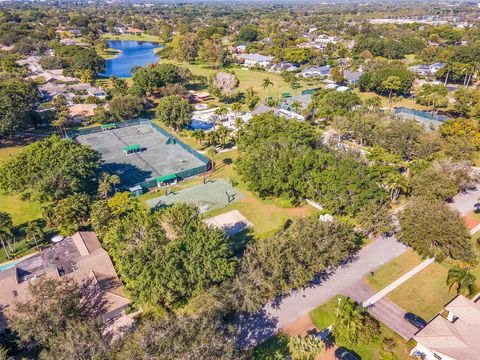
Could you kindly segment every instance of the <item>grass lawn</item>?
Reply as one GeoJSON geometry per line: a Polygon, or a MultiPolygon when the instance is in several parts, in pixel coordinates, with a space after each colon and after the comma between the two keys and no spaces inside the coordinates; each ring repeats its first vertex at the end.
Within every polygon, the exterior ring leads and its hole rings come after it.
{"type": "MultiPolygon", "coordinates": [[[[41,218],[41,208],[39,203],[31,201],[22,201],[18,195],[10,195],[0,194],[0,212],[7,212],[12,216],[13,224],[16,227],[24,226],[27,222],[41,218]]],[[[15,143],[0,143],[0,164],[17,155],[25,149],[29,142],[29,140],[23,143],[19,141],[15,143]]],[[[13,255],[16,257],[20,257],[34,251],[33,249],[23,241],[17,241],[17,252],[13,255]]],[[[7,260],[3,249],[0,249],[0,263],[7,260]]]]}
{"type": "MultiPolygon", "coordinates": [[[[428,110],[428,107],[421,105],[417,104],[413,99],[402,98],[399,102],[392,102],[392,108],[397,107],[405,107],[418,110],[428,110]]],[[[363,102],[364,101],[369,98],[371,98],[378,95],[381,99],[381,106],[385,108],[389,108],[390,104],[388,98],[389,97],[381,96],[373,92],[361,92],[357,89],[354,90],[363,102]]]]}
{"type": "MultiPolygon", "coordinates": [[[[319,85],[314,85],[312,82],[311,86],[302,80],[300,81],[301,86],[296,89],[292,89],[290,85],[284,81],[280,75],[266,72],[251,70],[246,70],[237,67],[233,67],[226,70],[233,70],[236,74],[240,82],[239,86],[240,90],[245,90],[250,87],[259,93],[260,97],[271,96],[276,98],[277,93],[280,97],[283,92],[289,92],[293,95],[301,94],[301,91],[307,88],[319,87],[319,85]],[[273,85],[266,90],[262,89],[262,80],[268,77],[272,81],[273,85]]],[[[160,63],[172,63],[187,68],[195,75],[209,76],[218,71],[210,68],[203,64],[190,64],[182,62],[177,62],[166,59],[161,59],[160,63]]]]}
{"type": "Polygon", "coordinates": [[[379,291],[419,264],[423,261],[419,255],[412,250],[410,250],[405,253],[401,255],[384,266],[376,271],[373,276],[368,275],[365,279],[366,283],[374,290],[379,291]]]}
{"type": "Polygon", "coordinates": [[[108,48],[100,54],[101,57],[105,59],[109,59],[114,57],[120,54],[121,52],[121,51],[114,49],[108,48]]]}
{"type": "Polygon", "coordinates": [[[14,226],[23,225],[30,221],[38,219],[41,217],[41,208],[39,203],[32,201],[27,201],[21,200],[19,196],[15,195],[10,195],[0,194],[0,211],[9,213],[12,217],[14,226]]]}
{"type": "Polygon", "coordinates": [[[343,301],[345,298],[345,296],[340,295],[333,297],[326,303],[318,307],[311,312],[310,313],[310,318],[315,327],[321,331],[329,326],[334,322],[335,318],[335,309],[338,303],[339,297],[343,301]]]}
{"type": "Polygon", "coordinates": [[[444,264],[433,263],[411,278],[387,295],[388,298],[407,311],[412,312],[422,317],[426,320],[430,320],[434,316],[443,309],[444,305],[450,301],[455,295],[454,291],[450,292],[446,284],[446,280],[448,272],[448,266],[444,264]]]}
{"type": "Polygon", "coordinates": [[[158,42],[160,41],[158,36],[151,35],[147,34],[138,35],[132,34],[116,35],[109,33],[107,33],[102,36],[103,39],[108,40],[134,40],[141,41],[158,42]]]}
{"type": "MultiPolygon", "coordinates": [[[[395,345],[392,351],[397,357],[399,360],[410,359],[409,354],[409,350],[406,341],[387,327],[381,323],[381,328],[382,334],[376,341],[367,345],[352,347],[346,346],[357,353],[363,359],[367,359],[371,360],[376,359],[381,359],[380,351],[383,351],[383,340],[386,338],[390,338],[395,341],[395,345]]],[[[334,296],[329,301],[312,311],[310,315],[312,322],[320,331],[333,323],[335,319],[335,308],[338,302],[338,298],[346,298],[342,296],[334,296]]],[[[337,342],[336,346],[344,346],[343,344],[337,342]]]]}

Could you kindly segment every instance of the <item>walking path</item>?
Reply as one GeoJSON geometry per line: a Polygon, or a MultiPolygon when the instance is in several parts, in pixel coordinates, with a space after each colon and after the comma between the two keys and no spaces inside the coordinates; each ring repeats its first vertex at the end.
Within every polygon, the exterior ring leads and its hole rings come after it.
{"type": "Polygon", "coordinates": [[[434,258],[431,258],[424,261],[409,271],[387,286],[363,302],[363,307],[368,307],[374,304],[406,281],[434,262],[434,258]]]}

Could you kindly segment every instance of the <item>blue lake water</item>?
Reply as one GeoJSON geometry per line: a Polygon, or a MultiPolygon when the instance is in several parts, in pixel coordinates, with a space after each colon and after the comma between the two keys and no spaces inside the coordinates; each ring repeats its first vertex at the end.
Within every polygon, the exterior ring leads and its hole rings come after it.
{"type": "Polygon", "coordinates": [[[109,77],[113,75],[120,78],[130,78],[131,76],[130,69],[135,66],[145,66],[150,63],[157,63],[159,56],[155,54],[155,50],[153,49],[164,47],[160,44],[151,42],[116,40],[112,40],[107,42],[110,48],[118,50],[122,52],[113,58],[106,60],[106,69],[104,73],[100,73],[99,75],[109,77]]]}

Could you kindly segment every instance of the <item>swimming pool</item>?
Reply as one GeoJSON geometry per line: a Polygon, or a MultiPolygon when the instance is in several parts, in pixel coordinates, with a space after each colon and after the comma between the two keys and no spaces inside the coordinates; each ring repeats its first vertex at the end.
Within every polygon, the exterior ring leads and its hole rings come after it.
{"type": "Polygon", "coordinates": [[[24,260],[24,258],[19,259],[14,261],[12,261],[3,265],[0,265],[0,271],[3,271],[13,267],[17,264],[24,260]]]}
{"type": "Polygon", "coordinates": [[[189,126],[190,129],[195,130],[199,129],[200,130],[207,131],[213,128],[214,124],[210,122],[208,122],[197,120],[193,119],[195,120],[192,120],[189,126]]]}

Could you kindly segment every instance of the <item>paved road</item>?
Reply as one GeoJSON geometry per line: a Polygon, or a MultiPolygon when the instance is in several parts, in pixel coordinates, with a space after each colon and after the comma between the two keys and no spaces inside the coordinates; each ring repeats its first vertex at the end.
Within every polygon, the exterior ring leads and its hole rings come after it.
{"type": "Polygon", "coordinates": [[[450,205],[455,208],[463,215],[465,215],[476,208],[473,206],[480,201],[477,200],[480,198],[480,186],[478,186],[477,189],[465,192],[454,197],[450,205]]]}
{"type": "MultiPolygon", "coordinates": [[[[320,275],[317,284],[302,291],[295,291],[288,296],[268,304],[261,312],[244,316],[240,319],[241,337],[241,342],[244,346],[251,347],[267,339],[283,328],[327,301],[332,297],[338,294],[345,294],[348,288],[363,283],[362,279],[368,274],[405,252],[408,248],[392,237],[380,239],[361,249],[354,260],[330,273],[320,275]]],[[[480,187],[475,190],[466,192],[455,197],[450,205],[455,208],[463,215],[473,210],[477,200],[480,196],[480,187]]],[[[389,304],[383,299],[379,301],[375,310],[378,314],[391,311],[395,314],[392,318],[396,318],[405,311],[394,304],[389,304]]],[[[412,328],[404,330],[400,329],[402,336],[408,336],[407,331],[411,332],[412,328]]],[[[385,323],[395,329],[397,325],[385,323]]],[[[394,320],[396,324],[401,322],[394,320]]]]}
{"type": "Polygon", "coordinates": [[[363,277],[405,252],[408,248],[392,237],[380,239],[362,248],[351,262],[340,267],[331,273],[320,276],[317,284],[302,291],[297,291],[284,298],[268,304],[259,314],[247,316],[241,319],[242,337],[242,343],[246,346],[252,346],[266,339],[304,315],[308,313],[337,294],[341,294],[348,288],[361,281],[363,277]]]}

